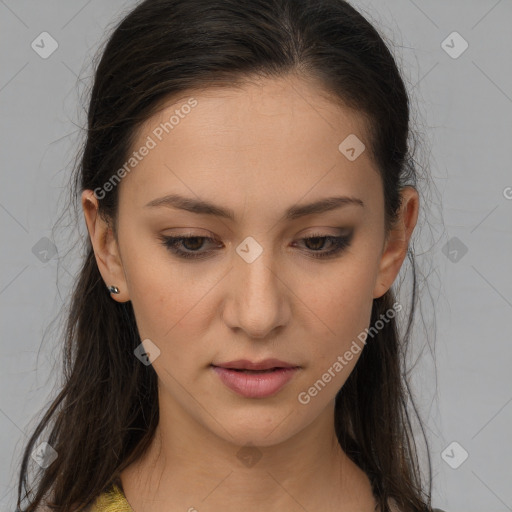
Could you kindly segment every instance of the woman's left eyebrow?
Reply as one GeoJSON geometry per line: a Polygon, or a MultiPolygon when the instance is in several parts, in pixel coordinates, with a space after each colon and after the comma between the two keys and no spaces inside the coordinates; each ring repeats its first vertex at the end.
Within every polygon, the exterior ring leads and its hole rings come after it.
{"type": "MultiPolygon", "coordinates": [[[[145,207],[165,207],[179,209],[198,214],[209,215],[220,217],[235,221],[236,217],[235,213],[231,210],[205,200],[188,197],[177,194],[170,194],[155,199],[146,204],[145,207]]],[[[288,208],[280,220],[281,222],[292,220],[309,215],[321,213],[351,205],[359,206],[364,208],[364,203],[361,199],[347,196],[331,196],[307,204],[299,205],[294,205],[288,208]]]]}

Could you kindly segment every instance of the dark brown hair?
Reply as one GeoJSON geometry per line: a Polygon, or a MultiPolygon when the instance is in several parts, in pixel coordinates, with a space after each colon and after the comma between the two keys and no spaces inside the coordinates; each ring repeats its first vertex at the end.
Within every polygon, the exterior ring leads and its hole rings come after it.
{"type": "MultiPolygon", "coordinates": [[[[125,16],[109,37],[96,70],[88,108],[87,134],[72,179],[71,193],[75,203],[82,190],[102,187],[125,162],[139,127],[171,98],[214,85],[231,87],[253,78],[279,77],[292,73],[319,84],[319,93],[327,93],[365,116],[368,121],[370,148],[384,186],[386,229],[393,225],[400,207],[400,189],[405,185],[416,186],[417,173],[412,153],[409,98],[396,62],[382,37],[366,19],[344,0],[145,0],[125,16]]],[[[112,299],[99,272],[89,237],[83,240],[85,257],[73,290],[65,330],[63,387],[37,426],[24,451],[18,480],[18,511],[33,512],[41,502],[54,511],[70,512],[90,502],[100,493],[108,488],[124,469],[148,448],[159,419],[156,373],[151,365],[145,367],[132,353],[140,343],[131,302],[119,303],[112,299]],[[30,487],[28,479],[30,455],[39,441],[46,440],[59,455],[48,467],[39,469],[37,482],[30,487]]],[[[342,449],[368,474],[382,511],[388,511],[388,498],[394,498],[402,511],[430,511],[431,469],[428,457],[428,486],[423,483],[409,410],[419,419],[405,376],[405,355],[411,332],[417,296],[416,270],[413,251],[409,248],[408,257],[413,273],[411,301],[405,332],[400,335],[396,318],[390,319],[365,347],[355,368],[335,398],[335,430],[342,449]]],[[[118,203],[118,186],[99,200],[99,213],[115,227],[118,203]]],[[[391,289],[373,303],[371,326],[394,306],[395,296],[391,289]]]]}

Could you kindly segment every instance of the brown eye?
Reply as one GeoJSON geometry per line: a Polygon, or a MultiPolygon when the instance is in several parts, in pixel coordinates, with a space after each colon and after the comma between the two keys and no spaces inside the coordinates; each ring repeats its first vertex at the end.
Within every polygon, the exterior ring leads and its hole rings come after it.
{"type": "Polygon", "coordinates": [[[340,253],[350,245],[353,234],[352,232],[344,236],[338,236],[315,234],[309,236],[301,239],[307,249],[308,255],[317,258],[325,258],[334,257],[340,253]],[[330,244],[331,249],[323,251],[326,243],[330,244]]]}
{"type": "Polygon", "coordinates": [[[198,236],[182,236],[178,237],[162,236],[161,239],[163,245],[168,249],[179,257],[184,258],[204,258],[212,251],[199,251],[203,246],[205,241],[215,242],[216,240],[210,237],[198,236]],[[185,250],[181,249],[182,246],[185,250]]]}
{"type": "Polygon", "coordinates": [[[203,244],[205,237],[187,237],[182,239],[182,243],[185,248],[185,249],[195,251],[201,248],[203,244]]]}
{"type": "Polygon", "coordinates": [[[317,251],[322,249],[325,244],[327,237],[309,237],[304,239],[305,243],[306,246],[310,249],[314,251],[317,251]]]}

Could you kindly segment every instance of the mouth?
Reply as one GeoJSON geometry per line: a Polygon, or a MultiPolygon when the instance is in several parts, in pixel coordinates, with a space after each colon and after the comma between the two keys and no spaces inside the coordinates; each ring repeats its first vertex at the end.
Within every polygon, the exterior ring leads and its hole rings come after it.
{"type": "Polygon", "coordinates": [[[258,363],[253,363],[245,360],[226,363],[212,364],[211,367],[220,378],[221,382],[232,391],[246,398],[265,398],[274,395],[278,392],[297,374],[300,367],[279,361],[279,362],[269,360],[258,363]]]}

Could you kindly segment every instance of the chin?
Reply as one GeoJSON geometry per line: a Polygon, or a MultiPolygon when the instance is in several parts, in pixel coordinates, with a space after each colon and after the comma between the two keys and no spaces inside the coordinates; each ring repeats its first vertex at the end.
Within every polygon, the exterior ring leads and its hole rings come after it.
{"type": "Polygon", "coordinates": [[[240,413],[233,415],[226,413],[221,415],[223,428],[217,424],[212,426],[215,430],[216,435],[220,436],[227,442],[241,447],[248,446],[271,447],[286,441],[300,430],[302,427],[296,423],[297,416],[291,413],[287,413],[284,408],[279,408],[280,414],[276,414],[276,409],[267,412],[257,411],[252,413],[244,414],[240,413]]]}

